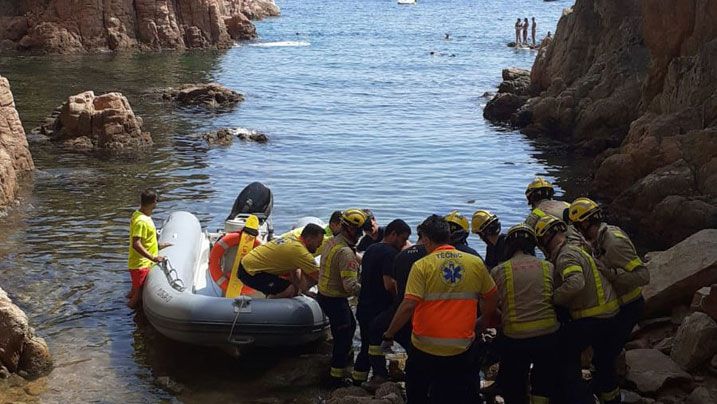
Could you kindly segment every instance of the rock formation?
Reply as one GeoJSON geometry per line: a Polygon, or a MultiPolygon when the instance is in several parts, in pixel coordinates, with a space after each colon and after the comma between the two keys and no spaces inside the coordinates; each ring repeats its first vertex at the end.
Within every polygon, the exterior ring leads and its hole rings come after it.
{"type": "Polygon", "coordinates": [[[618,2],[607,0],[577,0],[574,7],[563,14],[551,44],[541,48],[531,71],[530,98],[517,105],[508,121],[529,133],[544,134],[575,144],[578,151],[595,159],[592,193],[608,202],[613,212],[626,218],[633,227],[663,246],[675,243],[700,229],[717,226],[717,28],[713,22],[717,16],[717,0],[629,0],[618,2]]]}
{"type": "Polygon", "coordinates": [[[271,15],[278,15],[279,11],[273,0],[122,0],[100,1],[50,0],[45,1],[21,0],[10,5],[0,12],[0,51],[7,50],[36,51],[52,53],[72,53],[102,50],[144,49],[149,50],[199,48],[212,46],[220,48],[230,47],[234,40],[250,39],[256,36],[255,28],[249,19],[258,19],[271,15]]]}
{"type": "Polygon", "coordinates": [[[4,368],[13,373],[17,373],[27,378],[33,379],[48,373],[52,369],[53,363],[46,343],[43,338],[36,335],[34,330],[29,326],[27,317],[24,312],[13,303],[0,287],[0,368],[4,368]]]}
{"type": "Polygon", "coordinates": [[[265,134],[257,131],[244,128],[223,128],[216,131],[213,131],[202,134],[202,138],[211,146],[216,145],[227,146],[232,144],[235,137],[243,141],[250,141],[260,143],[264,143],[268,142],[268,136],[265,134]]]}
{"type": "Polygon", "coordinates": [[[95,151],[116,154],[130,153],[145,149],[153,144],[150,134],[142,130],[142,119],[135,115],[126,97],[119,93],[109,93],[97,96],[91,90],[72,96],[56,110],[48,124],[39,128],[40,134],[48,137],[51,141],[60,143],[64,147],[72,151],[87,152],[95,151]]]}
{"type": "Polygon", "coordinates": [[[24,173],[33,170],[34,166],[23,127],[15,107],[14,100],[7,78],[0,76],[0,206],[6,205],[15,198],[18,187],[17,179],[24,173]]]}
{"type": "Polygon", "coordinates": [[[184,85],[178,88],[173,88],[163,91],[162,96],[165,100],[170,100],[181,106],[197,106],[210,109],[223,108],[229,109],[233,107],[244,100],[243,95],[217,83],[209,83],[205,84],[190,84],[184,85]]]}

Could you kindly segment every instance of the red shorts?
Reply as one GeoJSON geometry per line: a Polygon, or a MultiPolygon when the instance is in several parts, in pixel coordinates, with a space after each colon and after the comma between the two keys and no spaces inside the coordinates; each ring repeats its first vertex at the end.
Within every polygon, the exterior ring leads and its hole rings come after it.
{"type": "Polygon", "coordinates": [[[146,278],[151,268],[139,268],[137,269],[130,269],[129,271],[131,276],[132,286],[133,289],[137,289],[141,288],[144,284],[146,278]]]}

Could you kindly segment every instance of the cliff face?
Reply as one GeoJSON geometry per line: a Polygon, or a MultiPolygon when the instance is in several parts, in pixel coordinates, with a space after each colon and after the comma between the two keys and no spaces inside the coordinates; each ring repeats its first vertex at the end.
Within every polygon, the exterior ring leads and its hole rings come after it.
{"type": "Polygon", "coordinates": [[[23,127],[16,110],[12,93],[7,79],[0,75],[0,206],[6,205],[14,199],[17,191],[17,178],[24,172],[34,169],[34,164],[28,146],[23,127]]]}
{"type": "Polygon", "coordinates": [[[270,15],[278,15],[279,11],[272,0],[38,0],[22,0],[0,10],[0,51],[5,50],[41,51],[51,53],[72,53],[102,50],[145,49],[150,50],[219,47],[230,47],[234,40],[252,39],[256,34],[255,27],[248,18],[258,19],[270,15]]]}
{"type": "Polygon", "coordinates": [[[512,119],[528,133],[543,134],[574,143],[578,153],[596,156],[592,193],[610,204],[611,210],[628,219],[636,231],[664,245],[673,244],[700,229],[717,227],[717,24],[717,0],[628,0],[617,2],[610,0],[577,0],[572,10],[567,10],[559,22],[554,41],[540,50],[531,72],[531,98],[515,112],[512,119]]]}

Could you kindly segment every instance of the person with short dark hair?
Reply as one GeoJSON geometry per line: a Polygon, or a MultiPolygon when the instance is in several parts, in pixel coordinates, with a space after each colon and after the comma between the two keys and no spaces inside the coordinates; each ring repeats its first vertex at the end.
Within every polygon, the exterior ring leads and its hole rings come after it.
{"type": "Polygon", "coordinates": [[[309,223],[301,230],[301,235],[297,238],[290,232],[268,242],[253,249],[241,260],[237,274],[240,280],[246,285],[263,293],[269,298],[285,298],[295,296],[317,282],[319,269],[314,258],[313,254],[323,242],[325,233],[322,227],[313,223],[309,223]],[[291,281],[282,277],[289,275],[291,281]]]}
{"type": "Polygon", "coordinates": [[[527,40],[528,34],[529,22],[527,17],[526,17],[523,22],[522,27],[522,34],[523,44],[527,45],[528,43],[528,38],[527,40]]]}
{"type": "Polygon", "coordinates": [[[372,322],[378,314],[391,306],[397,287],[393,278],[393,264],[395,256],[400,252],[411,234],[411,230],[407,223],[399,218],[386,225],[383,241],[371,245],[365,253],[362,261],[361,282],[362,287],[358,299],[356,314],[359,323],[361,339],[361,350],[357,356],[352,377],[356,385],[367,380],[370,366],[369,355],[381,353],[380,345],[382,329],[378,336],[378,343],[372,347],[369,341],[372,322]]]}
{"type": "Polygon", "coordinates": [[[158,196],[155,190],[145,189],[140,195],[140,208],[133,212],[130,222],[128,265],[132,283],[131,289],[127,296],[128,300],[127,305],[134,310],[141,301],[142,290],[147,276],[153,265],[164,261],[165,257],[157,255],[159,250],[171,246],[171,243],[158,244],[156,227],[151,216],[158,203],[158,196]]]}
{"type": "Polygon", "coordinates": [[[515,41],[516,47],[520,47],[521,43],[521,35],[522,23],[520,18],[517,18],[517,20],[515,24],[515,41]]]}
{"type": "Polygon", "coordinates": [[[447,222],[439,215],[432,215],[423,222],[421,231],[425,238],[424,242],[428,255],[415,263],[409,275],[405,296],[384,336],[386,349],[390,346],[396,333],[411,319],[413,349],[409,352],[406,368],[406,389],[409,403],[468,403],[477,401],[477,382],[471,348],[475,340],[478,306],[479,300],[483,303],[481,309],[487,325],[495,321],[497,300],[495,284],[480,257],[458,251],[450,243],[450,230],[447,222]]]}
{"type": "Polygon", "coordinates": [[[371,245],[379,242],[383,239],[385,231],[383,227],[379,226],[375,216],[370,209],[363,209],[367,218],[363,228],[363,236],[356,246],[356,252],[359,253],[365,252],[371,245]]]}
{"type": "Polygon", "coordinates": [[[341,230],[341,219],[342,211],[336,210],[331,214],[327,228],[325,230],[328,238],[332,237],[338,234],[341,230]]]}

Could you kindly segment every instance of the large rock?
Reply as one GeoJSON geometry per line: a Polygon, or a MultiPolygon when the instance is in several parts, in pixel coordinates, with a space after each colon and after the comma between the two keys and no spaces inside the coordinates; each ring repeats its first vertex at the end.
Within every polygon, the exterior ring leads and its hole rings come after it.
{"type": "Polygon", "coordinates": [[[577,153],[596,157],[591,193],[610,204],[610,210],[642,237],[666,248],[700,229],[717,227],[717,96],[717,31],[713,22],[717,17],[717,0],[628,0],[617,2],[609,0],[576,0],[574,7],[566,11],[560,20],[554,39],[540,49],[531,72],[531,91],[537,95],[510,124],[524,128],[528,134],[543,134],[575,144],[577,153]]]}
{"type": "Polygon", "coordinates": [[[43,1],[21,0],[14,3],[14,7],[3,10],[0,15],[0,49],[10,49],[60,53],[72,53],[101,50],[146,49],[182,49],[196,47],[212,47],[225,48],[231,46],[235,39],[247,39],[255,36],[255,28],[249,20],[279,14],[279,9],[272,0],[122,0],[100,1],[52,0],[43,1]]]}
{"type": "Polygon", "coordinates": [[[653,316],[670,312],[673,307],[680,304],[689,304],[696,291],[703,287],[717,283],[717,229],[705,229],[688,238],[666,251],[649,253],[647,265],[651,277],[650,283],[643,288],[643,294],[646,299],[646,316],[653,316]]]}
{"type": "Polygon", "coordinates": [[[36,378],[50,372],[53,365],[49,350],[44,340],[35,333],[28,323],[28,319],[24,312],[13,303],[4,291],[0,287],[0,367],[4,367],[15,374],[19,372],[29,378],[36,378]]]}
{"type": "Polygon", "coordinates": [[[6,205],[15,198],[18,187],[18,179],[24,173],[34,169],[34,164],[29,150],[25,133],[14,103],[14,99],[7,79],[0,75],[0,207],[6,205]]]}
{"type": "Polygon", "coordinates": [[[524,96],[521,96],[509,93],[499,93],[485,105],[483,116],[490,121],[498,123],[506,123],[510,122],[512,116],[527,102],[528,98],[524,96]]]}
{"type": "Polygon", "coordinates": [[[65,147],[74,151],[86,152],[93,151],[107,152],[114,154],[139,151],[144,150],[153,144],[150,134],[142,130],[142,119],[135,115],[126,97],[119,93],[109,93],[97,96],[91,90],[70,97],[59,109],[59,113],[52,124],[42,128],[42,132],[52,140],[60,143],[65,147]]]}
{"type": "Polygon", "coordinates": [[[694,296],[690,308],[695,311],[700,311],[705,313],[717,321],[717,283],[709,287],[705,287],[698,290],[694,296]]]}
{"type": "Polygon", "coordinates": [[[627,380],[635,384],[638,390],[643,393],[652,394],[656,393],[669,383],[688,383],[692,381],[692,377],[682,369],[674,362],[670,358],[659,351],[652,349],[637,349],[626,352],[627,380]]]}
{"type": "Polygon", "coordinates": [[[698,367],[713,357],[717,352],[717,322],[704,313],[696,312],[685,318],[684,322],[680,326],[674,338],[670,357],[678,364],[687,370],[692,370],[698,367]]]}

